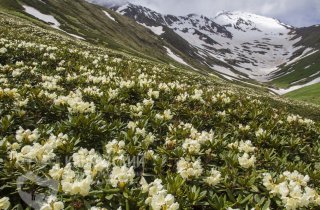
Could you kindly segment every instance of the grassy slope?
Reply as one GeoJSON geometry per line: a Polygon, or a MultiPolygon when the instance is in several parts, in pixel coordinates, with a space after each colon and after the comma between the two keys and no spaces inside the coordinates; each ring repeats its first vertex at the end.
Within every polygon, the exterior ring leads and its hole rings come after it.
{"type": "MultiPolygon", "coordinates": [[[[316,52],[316,53],[306,57],[290,65],[283,67],[279,73],[285,75],[271,81],[271,84],[279,88],[287,88],[291,86],[304,84],[319,77],[320,75],[315,73],[320,72],[320,52],[316,52]],[[296,82],[293,84],[291,83],[296,82]]],[[[303,39],[295,45],[299,46],[303,46],[312,48],[316,49],[320,49],[320,27],[316,26],[308,27],[297,29],[297,37],[302,35],[303,39]]],[[[303,88],[300,90],[294,91],[285,95],[286,96],[298,100],[316,104],[319,104],[319,92],[315,89],[320,85],[311,85],[313,86],[303,88]]],[[[301,54],[304,50],[300,50],[299,53],[301,54]]]]}
{"type": "MultiPolygon", "coordinates": [[[[290,83],[297,81],[301,79],[306,78],[305,82],[309,81],[313,78],[307,78],[311,75],[315,73],[320,71],[320,59],[319,61],[320,52],[311,55],[294,63],[283,68],[279,73],[293,72],[283,76],[273,81],[277,86],[282,87],[286,87],[290,86],[290,83]],[[311,67],[307,69],[304,68],[311,65],[311,67]]],[[[309,27],[305,27],[296,29],[296,35],[293,39],[300,37],[304,37],[300,41],[295,44],[295,46],[303,46],[315,49],[320,51],[320,27],[316,26],[311,26],[309,27]]],[[[303,53],[304,48],[297,51],[296,56],[303,53]]]]}
{"type": "MultiPolygon", "coordinates": [[[[84,37],[91,43],[107,46],[109,48],[126,52],[127,53],[144,57],[150,60],[156,60],[181,66],[181,64],[174,61],[168,56],[164,46],[169,46],[173,52],[183,58],[188,63],[197,69],[201,69],[201,71],[209,71],[215,74],[209,67],[199,62],[198,61],[197,57],[187,52],[186,48],[190,48],[187,43],[183,43],[183,48],[175,47],[176,42],[172,43],[171,40],[180,40],[183,39],[174,33],[168,33],[169,39],[156,36],[152,31],[142,26],[131,19],[118,14],[113,11],[100,6],[91,4],[83,0],[74,1],[70,0],[61,1],[53,0],[44,0],[45,4],[42,3],[37,0],[20,0],[20,2],[24,3],[36,8],[44,13],[53,15],[61,24],[61,28],[66,31],[84,37]],[[105,10],[115,18],[118,23],[111,20],[101,11],[105,10]]],[[[4,6],[8,8],[8,4],[13,4],[18,5],[15,0],[8,1],[4,6]]],[[[22,8],[14,7],[14,10],[23,12],[22,8]]],[[[209,62],[213,63],[217,62],[214,58],[209,62]]]]}
{"type": "MultiPolygon", "coordinates": [[[[0,9],[5,9],[12,14],[24,17],[23,15],[18,13],[19,12],[24,14],[31,18],[34,18],[28,14],[25,14],[20,4],[26,4],[36,8],[43,13],[53,15],[61,24],[61,28],[66,31],[86,38],[88,42],[102,46],[106,46],[111,49],[122,51],[132,55],[136,55],[147,58],[149,60],[155,60],[167,63],[171,62],[175,63],[166,55],[166,51],[162,46],[167,44],[149,30],[133,21],[114,12],[96,5],[90,4],[82,0],[76,1],[67,0],[67,1],[44,0],[45,4],[44,4],[37,0],[21,0],[19,5],[18,0],[4,0],[0,2],[0,9]],[[106,10],[116,19],[118,23],[111,20],[102,12],[102,9],[106,10]]],[[[43,26],[39,21],[32,21],[43,26]]],[[[176,63],[176,65],[180,65],[182,64],[176,63]]]]}
{"type": "Polygon", "coordinates": [[[286,97],[297,100],[303,101],[320,105],[320,83],[305,87],[289,93],[285,95],[286,97]]]}
{"type": "MultiPolygon", "coordinates": [[[[267,172],[272,174],[274,181],[285,171],[298,171],[304,175],[310,175],[309,186],[319,192],[320,182],[319,158],[320,144],[319,117],[315,125],[298,121],[289,122],[286,107],[292,106],[309,114],[316,115],[319,109],[312,110],[307,106],[284,101],[256,90],[237,86],[219,79],[149,61],[69,38],[55,32],[44,30],[25,20],[17,18],[8,18],[8,14],[0,14],[0,34],[2,38],[0,48],[6,47],[8,51],[0,55],[1,71],[1,78],[5,78],[6,82],[1,83],[1,88],[15,89],[19,95],[1,92],[0,109],[0,140],[5,139],[0,146],[0,176],[0,197],[8,196],[13,206],[18,205],[18,209],[26,207],[17,192],[16,179],[30,170],[42,177],[52,177],[52,164],[41,161],[45,154],[39,152],[36,157],[31,156],[31,160],[18,162],[7,155],[14,150],[10,145],[17,142],[16,133],[20,126],[31,130],[38,129],[40,134],[37,145],[47,144],[50,135],[67,134],[67,139],[59,146],[49,147],[49,154],[53,152],[61,167],[65,167],[64,160],[78,152],[80,148],[94,149],[100,157],[111,163],[119,150],[116,146],[114,153],[107,153],[104,146],[114,140],[125,142],[122,150],[125,156],[131,158],[138,154],[146,154],[148,150],[154,151],[154,156],[146,160],[144,172],[149,183],[157,178],[162,180],[163,187],[167,194],[171,194],[182,209],[199,209],[199,210],[236,208],[245,209],[285,209],[279,195],[272,195],[262,182],[263,174],[267,172]],[[55,93],[59,96],[67,96],[77,90],[82,92],[81,102],[92,102],[96,110],[82,113],[72,112],[72,104],[55,103],[55,93]],[[256,158],[255,165],[248,168],[240,166],[238,158],[244,153],[236,148],[230,148],[228,144],[250,139],[255,149],[249,153],[256,158]],[[177,169],[177,162],[183,158],[192,161],[200,160],[203,170],[202,175],[184,179],[177,169]],[[201,152],[192,154],[182,146],[189,138],[196,138],[194,142],[201,142],[201,152]],[[209,175],[212,167],[221,173],[221,180],[214,186],[207,185],[204,181],[209,175]],[[133,128],[127,126],[130,121],[137,122],[138,128],[145,129],[147,135],[155,135],[154,142],[133,128]],[[144,105],[141,115],[135,111],[135,105],[151,98],[155,102],[152,106],[144,105]],[[160,120],[156,116],[169,109],[173,112],[172,119],[160,120]],[[102,91],[102,96],[86,93],[84,88],[95,87],[102,91]],[[105,83],[95,83],[89,80],[89,75],[99,79],[105,76],[109,78],[105,83]],[[150,89],[160,91],[159,98],[148,95],[150,89]],[[189,96],[184,102],[177,101],[177,96],[185,93],[189,96]],[[192,123],[193,129],[179,127],[180,122],[192,123]],[[239,130],[239,123],[250,126],[248,130],[239,130]],[[127,87],[120,85],[127,81],[132,81],[135,85],[127,87]],[[119,91],[117,97],[111,97],[110,89],[119,91]],[[262,136],[255,134],[260,128],[266,131],[262,136]],[[200,90],[204,91],[199,97],[192,96],[200,90]],[[58,77],[56,85],[47,85],[58,77]],[[30,99],[26,104],[16,103],[26,99],[30,99]],[[51,79],[46,83],[45,75],[51,79]],[[215,134],[209,135],[211,129],[215,134]],[[172,143],[164,143],[172,139],[172,143]],[[170,88],[162,88],[166,85],[170,88]]],[[[140,180],[141,170],[135,168],[136,178],[114,186],[109,182],[115,163],[108,169],[99,170],[93,177],[92,183],[89,187],[90,194],[81,195],[77,192],[72,195],[63,185],[59,190],[57,198],[64,203],[65,208],[74,209],[79,206],[86,210],[95,205],[115,210],[120,206],[127,209],[149,209],[145,202],[149,195],[141,190],[140,180]]],[[[36,185],[25,183],[23,190],[35,192],[47,190],[36,185]]],[[[74,158],[70,163],[81,179],[85,177],[83,166],[76,166],[74,158]]],[[[23,148],[35,144],[26,139],[20,143],[23,148]]],[[[316,210],[320,206],[311,204],[307,208],[316,210]]],[[[90,158],[84,158],[84,163],[91,163],[90,158]]],[[[126,177],[130,173],[125,173],[122,177],[126,177]]],[[[19,153],[22,149],[16,148],[19,153]]]]}
{"type": "Polygon", "coordinates": [[[108,18],[102,11],[101,7],[91,4],[81,0],[79,1],[65,1],[47,0],[45,5],[36,0],[28,0],[26,1],[21,1],[40,10],[45,13],[50,13],[55,16],[62,25],[62,29],[85,37],[89,42],[100,44],[107,44],[109,48],[123,50],[143,56],[149,55],[153,52],[153,57],[162,60],[166,60],[164,50],[160,47],[158,38],[141,26],[138,26],[128,19],[124,18],[113,12],[108,10],[115,18],[119,22],[117,23],[108,18]],[[153,49],[157,47],[157,51],[153,49]]]}
{"type": "Polygon", "coordinates": [[[315,76],[311,76],[314,74],[318,72],[319,72],[320,68],[320,59],[319,61],[320,52],[311,55],[306,57],[307,58],[302,59],[295,63],[287,66],[282,69],[281,72],[293,72],[286,75],[276,79],[272,81],[272,83],[281,88],[287,88],[291,86],[290,84],[299,80],[304,79],[306,79],[298,83],[294,84],[295,85],[303,84],[312,80],[316,78],[320,75],[315,76]]]}
{"type": "MultiPolygon", "coordinates": [[[[299,85],[304,84],[315,79],[319,77],[320,67],[320,52],[316,52],[316,53],[306,57],[292,64],[282,68],[283,69],[279,72],[285,75],[270,82],[277,87],[282,88],[287,88],[294,85],[299,85]],[[287,72],[291,72],[288,75],[287,72]]],[[[297,36],[302,36],[303,38],[301,41],[297,43],[297,46],[300,45],[316,49],[320,49],[320,27],[313,26],[297,29],[297,36]]],[[[318,84],[307,87],[294,91],[284,96],[293,99],[320,105],[319,104],[319,91],[317,90],[318,84]]],[[[302,50],[299,51],[302,53],[302,50]]]]}

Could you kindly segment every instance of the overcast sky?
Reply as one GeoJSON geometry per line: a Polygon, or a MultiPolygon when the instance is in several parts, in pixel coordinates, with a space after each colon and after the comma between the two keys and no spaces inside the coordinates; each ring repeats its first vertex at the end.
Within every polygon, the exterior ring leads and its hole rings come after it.
{"type": "MultiPolygon", "coordinates": [[[[128,0],[126,1],[145,6],[162,13],[178,15],[184,15],[192,13],[203,14],[210,17],[214,17],[218,12],[223,10],[230,11],[244,11],[276,18],[285,23],[295,26],[308,26],[316,24],[320,24],[320,0],[128,0]]],[[[122,2],[126,0],[88,0],[90,1],[94,1],[102,3],[115,2],[122,2]]]]}

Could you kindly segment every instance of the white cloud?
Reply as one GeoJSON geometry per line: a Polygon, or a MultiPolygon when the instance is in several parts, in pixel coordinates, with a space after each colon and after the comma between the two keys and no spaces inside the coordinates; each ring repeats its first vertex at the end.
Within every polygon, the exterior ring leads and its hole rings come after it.
{"type": "MultiPolygon", "coordinates": [[[[214,17],[216,13],[223,10],[234,11],[234,10],[241,11],[245,11],[267,16],[277,18],[286,23],[296,26],[305,26],[320,23],[320,0],[196,0],[198,1],[192,0],[127,0],[128,1],[137,4],[143,5],[162,13],[178,15],[185,15],[191,13],[203,14],[212,17],[214,17]]],[[[90,0],[95,2],[106,3],[110,2],[115,3],[122,3],[126,0],[90,0]]]]}
{"type": "Polygon", "coordinates": [[[119,4],[123,4],[130,1],[125,0],[85,0],[92,3],[104,5],[109,6],[111,6],[119,4]]]}

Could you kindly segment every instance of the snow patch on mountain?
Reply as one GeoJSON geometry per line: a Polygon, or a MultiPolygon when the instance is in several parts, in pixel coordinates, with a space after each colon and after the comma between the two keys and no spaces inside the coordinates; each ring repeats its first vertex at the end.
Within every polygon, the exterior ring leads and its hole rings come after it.
{"type": "Polygon", "coordinates": [[[143,26],[149,29],[155,34],[159,36],[163,34],[164,33],[166,32],[164,31],[162,26],[149,26],[143,23],[137,22],[138,23],[143,26]]]}
{"type": "Polygon", "coordinates": [[[191,52],[198,57],[198,61],[221,74],[227,75],[241,79],[253,79],[262,82],[267,82],[278,77],[281,73],[280,68],[284,65],[290,63],[292,59],[296,58],[297,51],[307,47],[295,45],[303,38],[297,35],[296,29],[275,19],[245,12],[221,12],[214,17],[207,17],[202,15],[192,14],[184,16],[163,15],[142,6],[131,4],[126,4],[112,9],[121,14],[129,17],[149,28],[157,34],[162,34],[162,27],[167,27],[171,29],[180,37],[187,41],[190,47],[195,50],[191,52]],[[230,66],[230,68],[226,68],[222,66],[230,66]],[[213,63],[218,60],[217,64],[213,63]],[[218,64],[223,63],[227,65],[218,64]]]}
{"type": "Polygon", "coordinates": [[[314,48],[306,48],[301,55],[293,59],[288,62],[287,62],[285,66],[287,66],[293,64],[302,59],[315,53],[319,51],[317,50],[312,49],[314,48]]]}
{"type": "Polygon", "coordinates": [[[71,36],[78,39],[85,40],[83,37],[70,33],[65,31],[60,28],[61,24],[51,15],[44,14],[39,11],[36,9],[32,7],[26,5],[22,5],[25,10],[25,12],[29,14],[38,19],[42,20],[42,21],[47,23],[51,25],[50,26],[67,34],[70,36],[71,36]]]}
{"type": "Polygon", "coordinates": [[[25,10],[25,12],[47,23],[51,24],[52,27],[58,29],[59,29],[60,25],[60,23],[51,15],[47,15],[42,13],[36,9],[32,7],[26,5],[22,5],[25,10]]]}
{"type": "Polygon", "coordinates": [[[59,28],[59,30],[67,34],[68,34],[68,35],[81,40],[85,40],[85,38],[78,35],[67,32],[59,28]]]}
{"type": "MultiPolygon", "coordinates": [[[[268,76],[271,72],[277,71],[277,67],[287,62],[292,56],[297,49],[293,46],[301,39],[299,38],[293,39],[296,35],[292,33],[291,27],[285,25],[274,19],[248,13],[236,12],[220,13],[216,18],[210,18],[200,15],[193,14],[186,16],[175,17],[173,21],[166,21],[166,26],[172,29],[181,37],[193,46],[197,48],[199,52],[209,57],[212,57],[228,64],[233,63],[233,68],[250,78],[263,82],[270,80],[268,76]]],[[[155,22],[159,14],[153,17],[150,11],[145,16],[155,22]]],[[[118,11],[125,13],[125,6],[118,11]]],[[[223,72],[227,74],[231,72],[223,72]]],[[[165,16],[163,19],[167,19],[165,16]]]]}
{"type": "Polygon", "coordinates": [[[245,32],[249,30],[259,30],[265,32],[270,33],[274,32],[275,34],[282,30],[286,28],[291,28],[291,26],[286,25],[275,19],[258,15],[250,13],[237,11],[233,11],[235,12],[222,12],[218,13],[216,17],[214,18],[215,22],[221,25],[238,30],[240,29],[241,31],[245,32]]]}
{"type": "Polygon", "coordinates": [[[268,88],[272,91],[280,95],[283,95],[288,93],[302,88],[305,87],[315,84],[320,83],[320,77],[317,78],[305,84],[301,85],[291,86],[290,88],[286,89],[278,89],[268,88]]]}
{"type": "Polygon", "coordinates": [[[119,7],[116,11],[118,13],[122,15],[126,14],[125,13],[125,9],[127,9],[128,8],[130,4],[126,3],[128,4],[124,4],[119,7]]]}
{"type": "Polygon", "coordinates": [[[107,11],[103,10],[102,10],[107,17],[115,22],[117,22],[114,17],[111,16],[107,11]]]}
{"type": "Polygon", "coordinates": [[[240,76],[236,74],[229,69],[225,67],[216,65],[212,65],[211,68],[217,71],[223,75],[225,74],[226,75],[238,78],[240,76]]]}
{"type": "Polygon", "coordinates": [[[38,0],[44,4],[48,4],[42,0],[38,0]]]}
{"type": "Polygon", "coordinates": [[[310,78],[314,78],[314,77],[319,75],[320,73],[320,71],[317,72],[305,78],[300,79],[300,80],[290,83],[290,85],[294,85],[308,81],[310,78]]]}
{"type": "Polygon", "coordinates": [[[230,81],[234,81],[242,83],[248,85],[257,87],[262,88],[264,87],[261,85],[254,84],[249,82],[246,82],[242,80],[238,79],[237,78],[225,75],[222,74],[222,76],[230,81]]]}
{"type": "Polygon", "coordinates": [[[176,61],[180,63],[188,66],[191,67],[188,63],[187,63],[181,58],[172,52],[171,49],[165,46],[164,47],[167,51],[168,56],[169,56],[176,61]]]}
{"type": "Polygon", "coordinates": [[[214,53],[215,56],[225,61],[232,60],[236,61],[235,69],[247,75],[253,79],[264,82],[269,80],[268,76],[271,72],[276,71],[278,66],[288,61],[292,55],[297,49],[295,49],[294,44],[301,40],[300,38],[292,39],[296,36],[292,32],[291,27],[285,25],[274,19],[243,12],[225,12],[217,15],[214,19],[216,23],[224,26],[231,32],[233,36],[231,40],[220,36],[214,38],[219,43],[221,47],[217,46],[218,49],[228,49],[229,53],[222,54],[214,53]]]}

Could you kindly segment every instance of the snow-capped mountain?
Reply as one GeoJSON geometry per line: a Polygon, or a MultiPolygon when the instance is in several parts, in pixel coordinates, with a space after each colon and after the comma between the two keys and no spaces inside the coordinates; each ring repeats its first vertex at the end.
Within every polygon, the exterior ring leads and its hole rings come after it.
{"type": "MultiPolygon", "coordinates": [[[[295,28],[287,25],[275,19],[261,16],[244,12],[220,12],[214,17],[208,17],[201,15],[192,14],[185,16],[164,15],[141,6],[132,4],[125,4],[120,6],[112,7],[112,9],[121,14],[131,18],[148,28],[161,37],[166,38],[165,34],[169,29],[189,43],[188,44],[193,50],[192,54],[204,64],[227,77],[242,78],[248,78],[264,82],[276,78],[279,67],[288,63],[294,58],[299,59],[299,55],[304,53],[309,54],[316,50],[299,45],[302,37],[297,34],[295,28]],[[215,62],[211,62],[213,58],[215,62]]],[[[170,42],[174,47],[178,48],[174,43],[170,42]]]]}
{"type": "Polygon", "coordinates": [[[97,3],[101,0],[66,0],[62,1],[50,0],[33,1],[27,0],[14,1],[6,0],[17,6],[13,7],[29,16],[41,21],[58,30],[78,39],[101,45],[106,45],[110,48],[126,52],[153,60],[175,65],[179,63],[205,73],[214,74],[245,85],[252,84],[261,86],[261,82],[271,88],[287,88],[283,90],[275,90],[281,94],[318,82],[320,73],[320,29],[319,25],[300,28],[294,28],[274,19],[244,12],[221,12],[212,17],[194,14],[184,16],[164,15],[142,6],[124,3],[120,6],[115,6],[120,0],[112,0],[104,1],[109,3],[102,5],[91,4],[87,1],[97,3]]]}

